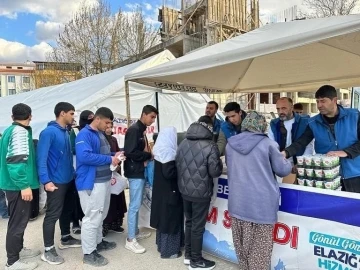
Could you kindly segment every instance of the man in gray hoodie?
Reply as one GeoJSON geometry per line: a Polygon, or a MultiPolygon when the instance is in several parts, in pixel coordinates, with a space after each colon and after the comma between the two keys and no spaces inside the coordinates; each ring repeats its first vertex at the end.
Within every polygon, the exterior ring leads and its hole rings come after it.
{"type": "Polygon", "coordinates": [[[242,133],[229,139],[226,149],[227,166],[229,187],[228,208],[231,217],[232,229],[234,244],[240,265],[240,269],[245,269],[249,270],[258,269],[270,269],[271,257],[273,244],[272,239],[272,232],[274,224],[277,222],[277,214],[279,207],[280,190],[274,174],[283,177],[287,175],[291,172],[292,166],[290,162],[283,157],[279,150],[278,144],[267,137],[265,133],[267,125],[265,117],[253,111],[249,113],[242,123],[242,133]]]}

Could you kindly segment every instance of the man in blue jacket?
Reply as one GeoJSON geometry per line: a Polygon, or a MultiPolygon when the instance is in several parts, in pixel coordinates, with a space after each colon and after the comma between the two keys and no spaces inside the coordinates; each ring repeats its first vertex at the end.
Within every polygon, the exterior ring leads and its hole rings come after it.
{"type": "Polygon", "coordinates": [[[219,136],[217,143],[220,153],[220,155],[224,155],[225,153],[225,149],[227,142],[229,138],[238,134],[241,133],[241,124],[243,120],[246,116],[248,114],[242,110],[241,109],[240,105],[236,102],[228,102],[224,108],[224,112],[226,116],[226,121],[221,123],[221,128],[219,136]]]}
{"type": "MultiPolygon", "coordinates": [[[[282,97],[276,101],[276,106],[279,117],[275,119],[271,120],[270,125],[268,132],[268,137],[273,140],[277,142],[280,148],[280,151],[283,151],[286,147],[291,145],[293,141],[297,140],[304,132],[308,124],[309,116],[301,115],[294,112],[293,100],[287,97],[282,97]]],[[[313,155],[313,144],[311,143],[303,148],[299,150],[295,156],[308,155],[313,155]]],[[[293,165],[297,165],[296,157],[295,157],[291,160],[290,160],[293,165]]]]}
{"type": "Polygon", "coordinates": [[[329,156],[333,156],[340,157],[340,163],[341,167],[340,172],[342,179],[342,187],[344,191],[360,193],[360,122],[359,111],[356,109],[347,109],[337,104],[337,93],[335,87],[328,85],[324,85],[317,91],[315,95],[317,102],[317,107],[321,113],[311,118],[302,136],[295,141],[292,145],[286,148],[282,154],[286,157],[291,157],[293,156],[315,138],[315,151],[319,154],[325,154],[329,156]]]}
{"type": "Polygon", "coordinates": [[[84,215],[82,222],[81,241],[82,239],[82,248],[84,256],[83,262],[92,266],[104,266],[108,264],[108,260],[98,253],[99,252],[114,249],[117,243],[104,241],[102,237],[102,227],[103,221],[106,217],[109,209],[111,193],[111,183],[112,173],[110,169],[111,164],[117,166],[120,161],[117,156],[121,153],[111,153],[109,144],[104,134],[105,130],[110,127],[114,118],[112,111],[104,107],[100,107],[95,114],[92,123],[84,127],[78,134],[75,141],[76,155],[76,185],[79,195],[81,205],[84,215]]]}
{"type": "Polygon", "coordinates": [[[37,146],[37,165],[39,178],[44,187],[47,194],[47,206],[46,213],[43,224],[43,234],[45,250],[41,257],[42,260],[52,265],[64,263],[64,259],[58,255],[54,245],[55,224],[60,218],[61,239],[59,248],[64,249],[72,247],[81,247],[81,241],[74,238],[70,235],[70,228],[74,187],[74,174],[73,161],[69,135],[66,125],[73,123],[75,109],[72,104],[65,102],[60,102],[55,107],[54,112],[56,117],[56,121],[51,121],[45,129],[41,132],[37,146]]]}

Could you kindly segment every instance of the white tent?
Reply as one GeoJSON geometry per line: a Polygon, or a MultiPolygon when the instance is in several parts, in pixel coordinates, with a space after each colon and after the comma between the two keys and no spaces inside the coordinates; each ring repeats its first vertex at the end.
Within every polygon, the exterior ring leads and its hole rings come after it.
{"type": "MultiPolygon", "coordinates": [[[[124,119],[126,115],[126,101],[124,89],[124,75],[132,71],[140,71],[172,60],[175,57],[168,51],[164,51],[152,57],[124,67],[69,83],[43,88],[20,94],[0,98],[0,133],[11,123],[11,110],[12,106],[18,103],[26,103],[32,108],[33,114],[31,125],[33,128],[34,138],[37,138],[40,132],[46,127],[47,123],[55,118],[53,111],[56,104],[61,101],[68,102],[74,105],[78,116],[82,110],[88,109],[94,111],[98,108],[104,106],[109,107],[114,113],[117,120],[127,122],[124,119]]],[[[158,95],[158,105],[156,101],[156,92],[154,88],[133,83],[130,83],[130,92],[131,114],[133,118],[140,117],[142,107],[147,104],[159,106],[160,114],[160,127],[169,125],[174,126],[181,132],[185,131],[191,123],[204,113],[208,96],[196,94],[164,93],[160,92],[158,95]]]]}
{"type": "Polygon", "coordinates": [[[237,37],[192,53],[162,65],[140,72],[129,74],[124,79],[164,89],[189,92],[221,93],[226,92],[271,92],[316,90],[323,84],[331,84],[337,87],[346,87],[360,85],[360,15],[350,15],[334,17],[271,24],[237,37]]]}

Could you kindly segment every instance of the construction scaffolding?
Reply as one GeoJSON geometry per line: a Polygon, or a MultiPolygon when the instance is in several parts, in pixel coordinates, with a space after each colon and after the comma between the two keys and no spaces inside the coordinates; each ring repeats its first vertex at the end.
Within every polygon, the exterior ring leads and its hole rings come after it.
{"type": "Polygon", "coordinates": [[[215,44],[231,38],[242,33],[244,33],[259,27],[259,0],[181,0],[163,0],[163,7],[159,11],[159,21],[162,23],[161,32],[162,41],[165,42],[179,35],[183,35],[183,42],[182,46],[184,54],[202,47],[215,44]]]}

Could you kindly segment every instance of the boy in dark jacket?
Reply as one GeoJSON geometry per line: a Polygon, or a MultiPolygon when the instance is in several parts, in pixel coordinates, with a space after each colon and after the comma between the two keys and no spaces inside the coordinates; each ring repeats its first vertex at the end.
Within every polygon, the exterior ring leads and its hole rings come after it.
{"type": "Polygon", "coordinates": [[[143,198],[143,193],[145,185],[145,169],[147,162],[153,159],[146,135],[146,131],[147,127],[153,124],[158,114],[158,110],[154,107],[150,105],[147,105],[143,107],[141,118],[127,130],[125,137],[124,149],[126,158],[124,165],[124,175],[128,178],[129,182],[130,200],[128,212],[128,236],[126,240],[125,248],[137,254],[145,253],[145,248],[140,245],[137,241],[138,240],[150,237],[152,233],[139,233],[138,226],[138,218],[139,210],[141,206],[143,198]]]}
{"type": "Polygon", "coordinates": [[[186,219],[185,238],[185,264],[190,264],[189,269],[213,269],[215,266],[215,262],[207,260],[202,257],[202,251],[203,235],[213,190],[213,179],[220,176],[223,168],[222,163],[217,145],[213,142],[212,121],[209,116],[201,116],[199,120],[191,125],[187,131],[186,138],[179,146],[176,157],[176,163],[178,174],[178,186],[184,202],[184,210],[186,219]]]}

